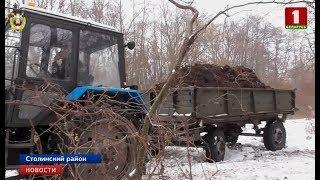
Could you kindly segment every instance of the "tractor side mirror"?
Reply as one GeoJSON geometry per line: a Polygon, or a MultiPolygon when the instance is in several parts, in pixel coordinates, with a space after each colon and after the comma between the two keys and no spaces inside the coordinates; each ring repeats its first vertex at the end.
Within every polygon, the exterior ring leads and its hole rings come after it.
{"type": "Polygon", "coordinates": [[[125,46],[126,47],[127,47],[131,50],[135,48],[135,42],[133,41],[128,42],[125,46]]]}

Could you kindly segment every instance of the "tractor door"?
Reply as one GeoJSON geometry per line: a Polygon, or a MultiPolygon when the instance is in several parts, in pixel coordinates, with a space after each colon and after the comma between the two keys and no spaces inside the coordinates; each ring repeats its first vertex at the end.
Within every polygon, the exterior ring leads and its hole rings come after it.
{"type": "MultiPolygon", "coordinates": [[[[18,71],[18,60],[20,56],[21,33],[17,33],[13,32],[8,23],[6,24],[5,41],[5,92],[5,100],[10,102],[14,100],[15,91],[14,88],[14,81],[17,77],[18,71]]],[[[5,110],[6,114],[9,118],[10,119],[12,115],[12,105],[11,107],[6,102],[5,106],[5,110]]]]}
{"type": "MultiPolygon", "coordinates": [[[[17,78],[14,78],[15,84],[13,95],[13,99],[16,100],[28,101],[36,95],[34,90],[41,91],[46,91],[44,84],[50,84],[62,90],[60,91],[67,93],[76,87],[76,68],[77,64],[76,60],[77,56],[77,50],[76,29],[64,21],[47,16],[42,16],[38,14],[26,13],[27,23],[22,33],[20,53],[18,67],[17,78]]],[[[9,108],[11,112],[7,111],[6,125],[10,127],[29,127],[31,119],[34,125],[47,125],[50,121],[48,111],[37,105],[37,103],[40,105],[45,102],[48,106],[51,102],[43,98],[44,102],[35,102],[35,106],[18,104],[13,105],[9,108]]]]}

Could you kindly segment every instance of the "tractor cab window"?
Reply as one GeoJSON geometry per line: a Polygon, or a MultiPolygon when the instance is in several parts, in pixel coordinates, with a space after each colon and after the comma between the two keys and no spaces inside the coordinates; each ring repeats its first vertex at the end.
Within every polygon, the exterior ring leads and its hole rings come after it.
{"type": "Polygon", "coordinates": [[[19,50],[21,39],[21,33],[17,32],[13,32],[11,28],[7,27],[9,28],[6,28],[5,37],[5,87],[10,86],[13,81],[17,76],[18,72],[18,64],[19,54],[20,54],[19,50]]]}
{"type": "Polygon", "coordinates": [[[41,24],[31,23],[28,56],[26,74],[28,77],[43,78],[50,78],[63,80],[67,80],[71,79],[70,70],[72,43],[72,31],[60,28],[54,27],[49,26],[41,24]]]}
{"type": "Polygon", "coordinates": [[[99,33],[91,31],[86,31],[80,30],[79,52],[78,73],[78,85],[98,85],[107,86],[120,87],[120,79],[118,63],[119,63],[118,44],[117,38],[113,36],[107,34],[99,33]]]}

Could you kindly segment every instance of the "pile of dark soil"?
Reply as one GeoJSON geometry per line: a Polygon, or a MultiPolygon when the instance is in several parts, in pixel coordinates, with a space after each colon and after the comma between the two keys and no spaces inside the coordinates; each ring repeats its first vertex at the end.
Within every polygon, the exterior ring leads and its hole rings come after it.
{"type": "MultiPolygon", "coordinates": [[[[178,77],[174,83],[180,87],[192,86],[205,87],[221,87],[244,88],[271,88],[260,81],[254,72],[250,69],[243,66],[237,66],[233,68],[227,65],[223,66],[219,66],[210,64],[194,64],[196,65],[182,67],[178,73],[178,77]]],[[[160,90],[164,83],[160,83],[156,85],[156,89],[160,90]]]]}

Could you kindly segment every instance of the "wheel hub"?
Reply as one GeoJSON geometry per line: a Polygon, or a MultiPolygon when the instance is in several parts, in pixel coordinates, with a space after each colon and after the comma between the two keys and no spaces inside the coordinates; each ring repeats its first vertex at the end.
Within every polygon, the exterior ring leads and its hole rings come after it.
{"type": "Polygon", "coordinates": [[[282,142],[283,137],[283,133],[280,128],[276,128],[274,131],[274,135],[275,139],[274,137],[276,143],[279,144],[282,142]]]}
{"type": "Polygon", "coordinates": [[[218,136],[216,136],[214,137],[215,143],[213,143],[217,146],[218,154],[221,154],[224,150],[224,146],[222,140],[223,142],[223,138],[218,136]]]}

